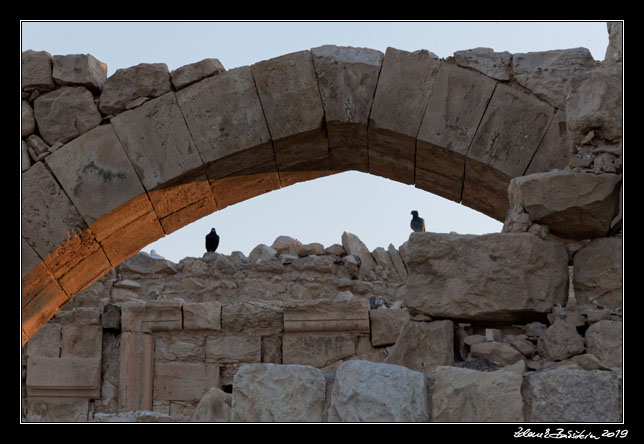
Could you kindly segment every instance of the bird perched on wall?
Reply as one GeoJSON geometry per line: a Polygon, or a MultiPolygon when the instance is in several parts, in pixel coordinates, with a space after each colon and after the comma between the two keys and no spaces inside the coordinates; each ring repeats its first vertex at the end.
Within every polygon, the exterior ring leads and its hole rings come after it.
{"type": "Polygon", "coordinates": [[[212,228],[210,233],[206,236],[206,248],[207,252],[215,252],[219,244],[220,238],[218,234],[216,232],[215,228],[212,228]]]}
{"type": "Polygon", "coordinates": [[[410,225],[411,229],[415,232],[425,232],[426,228],[424,219],[418,216],[418,211],[414,210],[411,213],[413,217],[412,218],[410,225]]]}

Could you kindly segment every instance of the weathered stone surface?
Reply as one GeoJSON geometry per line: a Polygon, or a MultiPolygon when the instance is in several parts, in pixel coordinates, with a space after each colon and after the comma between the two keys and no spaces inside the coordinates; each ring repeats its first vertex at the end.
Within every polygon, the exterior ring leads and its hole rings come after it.
{"type": "Polygon", "coordinates": [[[325,250],[324,246],[320,243],[315,242],[313,243],[305,244],[300,247],[299,252],[299,256],[323,255],[325,255],[325,250]]]}
{"type": "Polygon", "coordinates": [[[622,113],[623,93],[621,72],[609,69],[598,68],[576,76],[571,79],[566,90],[566,112],[568,129],[574,146],[581,145],[588,134],[593,131],[595,137],[606,142],[615,142],[622,138],[622,113]]]}
{"type": "Polygon", "coordinates": [[[401,329],[400,334],[385,361],[387,363],[401,365],[413,370],[427,374],[442,365],[454,365],[454,326],[452,321],[448,320],[440,320],[442,321],[423,322],[408,321],[401,329]]]}
{"type": "Polygon", "coordinates": [[[565,89],[570,79],[595,67],[596,63],[588,49],[584,48],[573,48],[569,49],[524,53],[514,53],[512,59],[512,70],[513,78],[521,85],[525,87],[538,97],[559,109],[565,109],[566,103],[565,89]]]}
{"type": "Polygon", "coordinates": [[[573,276],[572,281],[578,305],[593,304],[603,307],[615,309],[622,307],[623,243],[621,238],[599,238],[593,240],[576,253],[573,259],[573,276]]]}
{"type": "Polygon", "coordinates": [[[65,325],[61,328],[61,357],[70,358],[90,358],[101,359],[102,343],[102,327],[99,325],[88,325],[85,323],[74,323],[65,325]]]}
{"type": "Polygon", "coordinates": [[[34,397],[27,400],[27,413],[25,418],[27,422],[52,422],[56,423],[65,422],[73,423],[76,422],[88,422],[89,400],[86,398],[60,397],[34,397]]]}
{"type": "Polygon", "coordinates": [[[182,326],[182,303],[178,300],[168,300],[166,301],[128,302],[121,305],[121,322],[123,331],[140,332],[146,332],[170,330],[181,330],[182,326]]]}
{"type": "Polygon", "coordinates": [[[154,401],[170,400],[185,401],[199,401],[211,388],[219,385],[219,365],[200,363],[164,363],[156,362],[154,372],[154,401]]]}
{"type": "Polygon", "coordinates": [[[324,404],[325,394],[325,380],[321,371],[309,366],[297,365],[249,364],[241,367],[235,375],[233,383],[232,410],[232,420],[242,422],[321,422],[324,404]]]}
{"type": "Polygon", "coordinates": [[[52,75],[52,55],[46,51],[38,51],[28,50],[21,53],[21,86],[23,91],[32,91],[36,90],[41,92],[50,91],[56,87],[52,75]]]}
{"type": "Polygon", "coordinates": [[[605,56],[603,63],[605,64],[612,65],[622,63],[623,57],[623,22],[607,22],[607,28],[609,36],[609,41],[605,56]]]}
{"type": "Polygon", "coordinates": [[[224,363],[246,363],[261,362],[261,337],[242,334],[226,335],[213,336],[208,338],[206,344],[206,362],[224,363]]]}
{"type": "Polygon", "coordinates": [[[504,366],[513,364],[525,358],[521,353],[509,344],[495,341],[483,341],[471,345],[470,350],[472,357],[480,359],[485,359],[490,362],[497,365],[504,366]]]}
{"type": "Polygon", "coordinates": [[[525,421],[532,422],[617,422],[622,420],[621,409],[621,383],[616,373],[597,370],[588,371],[569,367],[562,367],[531,373],[525,377],[522,392],[524,403],[525,421]]]}
{"type": "Polygon", "coordinates": [[[490,372],[479,371],[462,368],[441,366],[437,368],[432,397],[432,418],[434,422],[524,422],[521,388],[523,378],[521,374],[502,370],[490,372]]]}
{"type": "Polygon", "coordinates": [[[328,142],[322,130],[324,113],[316,78],[311,51],[300,51],[256,63],[251,68],[273,143],[277,165],[280,170],[286,169],[304,161],[315,159],[325,159],[328,165],[328,142]]]}
{"type": "Polygon", "coordinates": [[[93,223],[115,208],[145,192],[111,125],[102,125],[71,141],[46,158],[46,162],[88,225],[93,223]]]}
{"type": "Polygon", "coordinates": [[[84,87],[62,87],[54,91],[39,96],[34,102],[34,116],[43,139],[50,145],[58,142],[65,143],[98,126],[101,121],[101,115],[96,106],[92,93],[84,87]]]}
{"type": "Polygon", "coordinates": [[[552,324],[538,340],[537,345],[539,353],[542,357],[552,361],[559,361],[584,352],[585,347],[583,339],[579,334],[573,325],[561,319],[556,319],[553,325],[552,324]]]}
{"type": "Polygon", "coordinates": [[[591,325],[586,332],[585,336],[587,352],[595,356],[605,367],[621,369],[622,365],[623,343],[623,326],[622,321],[602,320],[591,325]]]}
{"type": "Polygon", "coordinates": [[[271,247],[275,250],[275,255],[288,254],[297,256],[302,246],[300,241],[289,236],[278,236],[273,243],[271,247]]]}
{"type": "Polygon", "coordinates": [[[371,345],[375,347],[391,345],[395,343],[403,327],[409,319],[409,314],[407,310],[399,309],[380,309],[378,310],[370,310],[369,313],[371,340],[371,345]]]}
{"type": "Polygon", "coordinates": [[[425,233],[412,233],[406,247],[406,262],[409,272],[406,295],[402,298],[411,313],[422,313],[432,316],[456,319],[507,320],[519,319],[525,315],[549,312],[555,304],[564,304],[568,296],[568,255],[564,245],[553,241],[544,241],[530,233],[496,233],[480,236],[425,233]]]}
{"type": "Polygon", "coordinates": [[[177,269],[176,264],[164,259],[155,259],[146,254],[137,254],[123,263],[119,266],[122,271],[133,272],[139,274],[153,274],[157,273],[166,274],[173,274],[177,273],[177,269]]]}
{"type": "Polygon", "coordinates": [[[301,364],[310,365],[318,368],[322,368],[341,360],[355,355],[356,351],[356,338],[351,334],[331,332],[326,333],[310,332],[293,332],[291,333],[285,333],[282,340],[282,358],[284,364],[301,364]]]}
{"type": "Polygon", "coordinates": [[[155,423],[176,422],[175,418],[174,418],[168,414],[155,411],[145,410],[133,410],[113,414],[105,413],[98,413],[94,415],[94,421],[102,423],[155,423]]]}
{"type": "Polygon", "coordinates": [[[541,172],[545,172],[557,169],[564,169],[570,164],[571,150],[571,140],[567,129],[565,112],[561,110],[557,110],[550,125],[530,163],[525,175],[541,172]]]}
{"type": "Polygon", "coordinates": [[[70,55],[57,55],[53,56],[53,67],[52,76],[56,84],[65,86],[70,85],[79,85],[84,87],[95,93],[100,93],[103,85],[107,77],[107,65],[101,62],[89,54],[72,54],[70,55]]]}
{"type": "Polygon", "coordinates": [[[213,387],[202,397],[196,408],[192,418],[192,422],[227,422],[231,420],[232,412],[232,395],[224,392],[217,387],[213,387]]]}
{"type": "Polygon", "coordinates": [[[580,173],[572,171],[553,171],[542,173],[537,173],[515,178],[511,181],[508,191],[510,207],[521,205],[530,216],[531,222],[546,225],[554,235],[571,239],[584,239],[605,236],[609,231],[611,222],[618,211],[619,203],[619,186],[622,176],[614,174],[600,174],[580,173]]]}
{"type": "Polygon", "coordinates": [[[172,90],[170,76],[167,65],[163,63],[152,64],[146,63],[142,63],[132,67],[121,69],[117,69],[115,73],[105,80],[100,97],[100,102],[99,107],[102,113],[109,115],[117,114],[125,110],[127,105],[131,102],[141,97],[158,97],[172,90]]]}
{"type": "Polygon", "coordinates": [[[427,51],[408,52],[387,47],[373,102],[368,129],[369,145],[369,172],[407,184],[414,183],[415,149],[415,139],[421,124],[431,89],[441,63],[427,51]]]}
{"type": "Polygon", "coordinates": [[[195,303],[184,303],[182,307],[183,319],[183,328],[186,330],[213,330],[217,331],[221,330],[221,304],[217,302],[197,302],[195,303]]]}
{"type": "Polygon", "coordinates": [[[367,131],[366,127],[384,55],[379,51],[365,48],[343,47],[327,45],[311,49],[321,98],[325,114],[326,125],[329,141],[331,169],[353,169],[368,172],[367,131]]]}
{"type": "Polygon", "coordinates": [[[191,85],[177,92],[177,100],[198,150],[205,164],[210,178],[222,178],[268,162],[275,163],[270,136],[250,67],[240,67],[213,76],[191,85]]]}
{"type": "Polygon", "coordinates": [[[465,171],[465,179],[462,200],[464,204],[500,220],[505,217],[508,208],[507,197],[507,187],[512,178],[523,175],[528,166],[554,115],[554,108],[534,97],[502,84],[497,84],[494,92],[468,152],[465,171]]]}
{"type": "Polygon", "coordinates": [[[170,72],[171,80],[176,90],[179,90],[189,85],[205,78],[225,72],[225,69],[219,60],[215,58],[208,58],[197,62],[185,65],[170,72]]]}
{"type": "Polygon", "coordinates": [[[458,65],[478,71],[487,76],[497,80],[509,80],[512,69],[512,54],[506,51],[500,52],[496,52],[491,48],[479,47],[467,50],[456,51],[453,56],[454,60],[458,65]]]}
{"type": "Polygon", "coordinates": [[[529,340],[527,335],[508,335],[503,338],[503,341],[509,344],[521,353],[524,357],[530,358],[537,354],[537,349],[533,342],[529,340]]]}
{"type": "Polygon", "coordinates": [[[330,332],[334,331],[364,333],[369,333],[369,302],[363,299],[340,302],[324,302],[302,303],[284,307],[284,332],[330,332]]]}
{"type": "Polygon", "coordinates": [[[52,358],[41,356],[30,356],[28,362],[26,385],[28,395],[36,397],[79,397],[95,399],[100,397],[101,362],[100,358],[58,357],[52,358]]]}
{"type": "Polygon", "coordinates": [[[21,103],[21,137],[25,138],[31,135],[35,130],[35,121],[34,117],[33,110],[28,101],[22,100],[21,103]]]}
{"type": "Polygon", "coordinates": [[[401,278],[406,279],[407,277],[407,270],[400,253],[391,243],[388,247],[387,251],[390,256],[393,265],[396,270],[401,278]]]}
{"type": "Polygon", "coordinates": [[[30,168],[32,163],[29,152],[29,147],[27,143],[23,139],[21,142],[21,172],[24,172],[23,173],[30,168]]]}
{"type": "Polygon", "coordinates": [[[398,365],[385,364],[359,360],[352,360],[341,364],[337,370],[328,411],[328,421],[333,422],[423,422],[429,419],[426,390],[426,382],[423,374],[398,365]]]}
{"type": "Polygon", "coordinates": [[[347,232],[343,232],[342,237],[342,245],[347,255],[352,255],[358,257],[360,260],[360,273],[367,273],[375,268],[376,263],[371,253],[366,246],[356,235],[347,232]]]}
{"type": "Polygon", "coordinates": [[[250,302],[227,304],[222,307],[222,330],[227,333],[247,333],[251,332],[254,334],[281,334],[284,329],[284,312],[280,304],[263,303],[260,301],[248,301],[250,302]]]}
{"type": "Polygon", "coordinates": [[[416,154],[416,186],[460,203],[463,184],[466,155],[484,112],[495,88],[496,82],[484,76],[448,63],[442,63],[433,86],[417,139],[416,154]]]}

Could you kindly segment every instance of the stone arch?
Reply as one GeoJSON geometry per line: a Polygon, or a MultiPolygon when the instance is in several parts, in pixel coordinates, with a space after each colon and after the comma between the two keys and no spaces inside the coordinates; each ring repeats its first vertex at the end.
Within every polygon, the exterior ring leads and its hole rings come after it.
{"type": "MultiPolygon", "coordinates": [[[[543,94],[529,82],[521,82],[506,53],[485,53],[506,63],[502,73],[472,65],[466,57],[441,60],[427,50],[411,52],[388,48],[385,53],[363,48],[324,46],[225,71],[221,68],[202,73],[206,60],[169,73],[166,66],[144,64],[118,71],[101,85],[98,109],[102,118],[81,134],[62,140],[47,139],[38,115],[44,111],[47,95],[82,87],[56,78],[59,88],[34,100],[34,111],[41,135],[55,150],[22,173],[22,340],[23,344],[70,299],[146,245],[210,213],[271,190],[347,170],[358,170],[415,186],[463,204],[501,221],[508,211],[507,189],[511,179],[528,173],[563,168],[568,162],[568,135],[560,103],[564,87],[553,81],[555,93],[543,94]]],[[[571,64],[574,71],[594,62],[588,54],[571,64]]],[[[67,55],[53,62],[55,71],[67,55]]],[[[25,65],[23,52],[23,90],[25,65]]]]}

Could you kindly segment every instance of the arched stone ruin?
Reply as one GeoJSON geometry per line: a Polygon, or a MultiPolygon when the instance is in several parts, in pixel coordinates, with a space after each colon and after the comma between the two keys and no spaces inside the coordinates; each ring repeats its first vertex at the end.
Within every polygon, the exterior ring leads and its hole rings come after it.
{"type": "Polygon", "coordinates": [[[599,63],[583,48],[520,54],[499,53],[483,48],[461,51],[443,60],[426,50],[415,52],[324,46],[226,71],[215,58],[170,71],[162,64],[141,64],[106,76],[106,66],[90,55],[52,56],[44,52],[25,51],[22,60],[22,268],[23,416],[29,421],[169,421],[173,420],[298,421],[621,421],[622,207],[621,24],[608,23],[610,41],[605,60],[599,63]],[[252,250],[250,256],[209,254],[175,264],[136,253],[151,242],[217,210],[271,190],[347,170],[357,170],[411,184],[505,221],[503,232],[482,236],[427,233],[412,234],[406,244],[371,250],[348,232],[338,245],[302,244],[286,236],[252,250]],[[289,405],[276,401],[275,389],[302,395],[289,405]],[[386,396],[390,407],[368,403],[375,386],[386,396]],[[560,400],[551,384],[573,387],[560,400]],[[404,381],[404,391],[393,382],[404,381]]]}

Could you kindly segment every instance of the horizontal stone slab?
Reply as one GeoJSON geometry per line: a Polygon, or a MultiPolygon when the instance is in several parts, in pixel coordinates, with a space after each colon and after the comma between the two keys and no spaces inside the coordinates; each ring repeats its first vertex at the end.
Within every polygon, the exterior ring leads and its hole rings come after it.
{"type": "Polygon", "coordinates": [[[94,399],[100,398],[101,358],[87,358],[69,357],[53,358],[38,356],[30,356],[27,365],[27,377],[26,384],[28,396],[83,397],[94,399]]]}
{"type": "Polygon", "coordinates": [[[468,320],[517,321],[532,317],[542,318],[557,304],[565,304],[568,297],[568,255],[564,245],[555,241],[545,241],[530,233],[497,233],[479,236],[467,235],[424,233],[412,233],[405,249],[405,257],[409,275],[404,305],[413,313],[422,313],[433,317],[468,320]]]}
{"type": "Polygon", "coordinates": [[[311,332],[315,331],[320,332],[331,331],[354,332],[369,332],[369,303],[367,299],[361,300],[342,302],[343,303],[319,302],[311,304],[300,304],[296,306],[288,307],[284,307],[284,332],[311,332]]]}
{"type": "Polygon", "coordinates": [[[282,339],[282,362],[285,364],[295,364],[310,365],[318,368],[322,368],[341,360],[355,355],[356,351],[356,339],[354,335],[348,333],[334,332],[292,332],[285,333],[282,339]]]}
{"type": "Polygon", "coordinates": [[[219,386],[219,366],[214,364],[198,363],[174,362],[168,363],[156,362],[154,370],[153,397],[154,401],[198,401],[213,387],[219,386]]]}
{"type": "Polygon", "coordinates": [[[169,300],[165,301],[128,302],[121,305],[121,324],[123,332],[150,332],[155,331],[178,330],[182,330],[182,303],[178,300],[169,300]]]}

